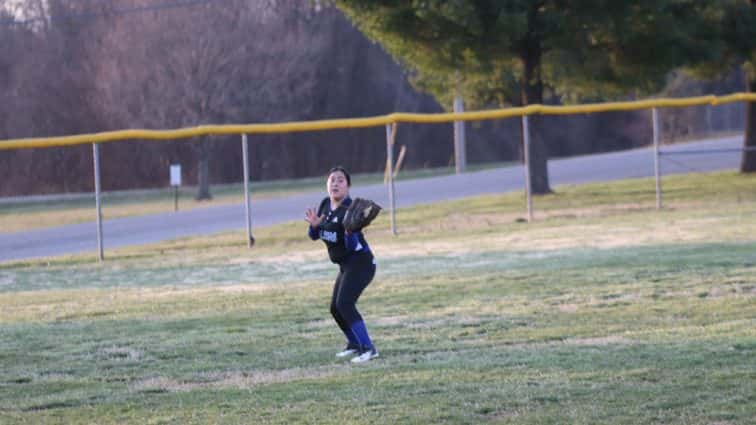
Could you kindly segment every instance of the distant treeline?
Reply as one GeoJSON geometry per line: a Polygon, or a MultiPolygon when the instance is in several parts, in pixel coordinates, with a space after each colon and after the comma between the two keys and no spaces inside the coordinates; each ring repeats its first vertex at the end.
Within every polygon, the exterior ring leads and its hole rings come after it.
{"type": "MultiPolygon", "coordinates": [[[[18,4],[0,0],[0,14],[0,139],[67,135],[133,128],[166,129],[208,124],[277,122],[370,116],[396,112],[440,112],[444,109],[435,100],[414,90],[399,66],[376,45],[368,41],[335,9],[296,0],[224,0],[153,10],[149,1],[53,0],[18,4]]],[[[135,141],[104,144],[101,148],[103,190],[115,190],[167,186],[169,163],[182,163],[185,183],[196,184],[205,175],[208,183],[239,182],[242,178],[240,137],[215,137],[206,139],[169,142],[135,141]]],[[[382,171],[385,164],[385,128],[372,128],[250,137],[251,179],[264,180],[321,175],[331,165],[341,164],[356,172],[382,171]]],[[[92,146],[62,148],[0,151],[0,196],[92,191],[92,146]]],[[[648,144],[651,138],[649,111],[546,118],[545,131],[550,156],[555,157],[623,149],[648,144]]],[[[664,137],[668,140],[711,132],[739,130],[744,125],[742,104],[662,111],[664,137]]],[[[400,125],[397,143],[408,147],[404,168],[411,169],[452,165],[453,155],[452,125],[400,125]]],[[[472,163],[521,159],[519,119],[467,124],[467,160],[472,163]]],[[[669,95],[680,96],[741,91],[744,84],[737,71],[724,81],[695,83],[680,75],[670,76],[669,95]]]]}

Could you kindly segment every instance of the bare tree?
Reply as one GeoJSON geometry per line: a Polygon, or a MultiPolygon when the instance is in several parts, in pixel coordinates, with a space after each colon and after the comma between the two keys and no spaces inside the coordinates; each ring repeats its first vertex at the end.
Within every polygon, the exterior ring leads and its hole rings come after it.
{"type": "MultiPolygon", "coordinates": [[[[183,127],[231,121],[239,115],[232,101],[235,93],[243,84],[244,64],[246,47],[242,31],[246,14],[241,12],[245,3],[239,0],[225,0],[222,5],[208,3],[154,14],[147,13],[134,16],[117,16],[111,19],[110,26],[101,46],[98,79],[102,96],[99,101],[113,121],[125,123],[130,127],[167,128],[183,127]]],[[[197,145],[199,191],[196,199],[209,199],[209,164],[212,153],[212,144],[204,137],[197,145]]]]}
{"type": "MultiPolygon", "coordinates": [[[[3,30],[12,32],[14,40],[9,63],[4,70],[7,87],[4,91],[11,118],[4,124],[4,131],[8,137],[33,137],[83,133],[90,132],[98,128],[96,115],[89,107],[89,99],[94,90],[90,77],[91,62],[87,61],[86,40],[82,36],[83,26],[73,26],[62,18],[70,13],[76,2],[69,0],[51,0],[46,3],[34,0],[17,4],[16,12],[25,18],[27,22],[3,25],[3,30]]],[[[91,169],[91,155],[83,148],[64,149],[59,148],[25,154],[29,162],[12,161],[12,176],[25,182],[33,182],[35,177],[40,177],[43,185],[70,190],[78,184],[79,176],[71,171],[88,164],[91,169]]],[[[14,21],[19,17],[13,16],[14,21]]]]}

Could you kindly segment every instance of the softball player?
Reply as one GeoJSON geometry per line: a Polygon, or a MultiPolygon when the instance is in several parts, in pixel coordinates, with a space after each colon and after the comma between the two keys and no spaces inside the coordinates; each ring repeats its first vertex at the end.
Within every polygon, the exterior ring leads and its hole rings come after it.
{"type": "Polygon", "coordinates": [[[335,281],[330,307],[330,312],[347,339],[346,347],[335,355],[339,358],[353,357],[350,362],[361,363],[376,358],[379,354],[370,338],[362,317],[356,308],[358,298],[374,277],[376,269],[374,257],[361,231],[350,233],[345,231],[342,223],[348,207],[352,201],[349,195],[351,180],[347,171],[341,167],[335,167],[329,170],[326,186],[328,197],[324,198],[317,210],[308,207],[305,212],[305,219],[309,224],[309,237],[313,240],[321,239],[325,243],[331,261],[339,266],[339,272],[335,281]]]}

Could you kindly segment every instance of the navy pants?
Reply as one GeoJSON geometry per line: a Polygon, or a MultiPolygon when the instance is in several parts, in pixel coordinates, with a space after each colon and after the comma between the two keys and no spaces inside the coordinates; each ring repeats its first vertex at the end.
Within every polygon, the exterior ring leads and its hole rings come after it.
{"type": "Polygon", "coordinates": [[[372,280],[376,271],[372,253],[368,252],[362,253],[358,252],[350,255],[343,263],[339,264],[340,270],[334,285],[330,309],[332,315],[340,328],[347,336],[350,332],[350,325],[363,320],[356,307],[358,299],[364,290],[372,280]]]}

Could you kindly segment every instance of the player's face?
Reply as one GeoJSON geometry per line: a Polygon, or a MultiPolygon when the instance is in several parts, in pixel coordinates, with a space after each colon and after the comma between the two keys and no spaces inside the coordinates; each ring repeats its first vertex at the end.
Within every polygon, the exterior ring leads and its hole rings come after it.
{"type": "Polygon", "coordinates": [[[339,171],[335,171],[329,175],[327,182],[327,190],[329,195],[331,199],[338,201],[343,200],[348,194],[349,189],[346,177],[343,172],[339,171]]]}

